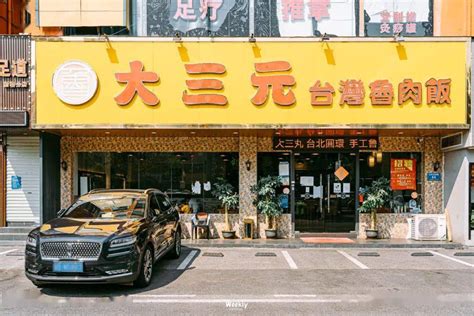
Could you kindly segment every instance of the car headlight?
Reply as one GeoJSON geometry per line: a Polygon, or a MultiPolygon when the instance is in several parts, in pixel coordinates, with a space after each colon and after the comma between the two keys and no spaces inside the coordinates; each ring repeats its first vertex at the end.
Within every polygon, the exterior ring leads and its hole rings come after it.
{"type": "Polygon", "coordinates": [[[116,247],[120,247],[134,244],[136,240],[136,236],[126,236],[128,237],[123,237],[115,239],[111,241],[110,246],[112,248],[116,247]]]}
{"type": "Polygon", "coordinates": [[[36,248],[37,243],[37,239],[34,237],[30,235],[28,235],[26,240],[26,244],[32,247],[36,248]]]}

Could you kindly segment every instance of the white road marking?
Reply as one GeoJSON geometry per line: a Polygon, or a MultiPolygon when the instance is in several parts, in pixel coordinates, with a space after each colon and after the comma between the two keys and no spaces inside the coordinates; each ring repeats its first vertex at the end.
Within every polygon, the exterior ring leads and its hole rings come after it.
{"type": "Polygon", "coordinates": [[[470,267],[474,267],[474,264],[469,263],[455,258],[450,257],[446,255],[433,251],[428,251],[431,253],[435,255],[440,256],[442,257],[453,261],[470,267]]]}
{"type": "Polygon", "coordinates": [[[276,294],[271,297],[249,298],[244,297],[240,298],[232,297],[228,298],[222,297],[215,298],[205,297],[198,297],[195,295],[169,295],[170,297],[175,296],[175,298],[166,298],[167,295],[131,295],[133,298],[133,303],[159,303],[170,304],[174,303],[191,304],[221,304],[223,303],[227,305],[247,303],[318,303],[343,303],[341,302],[355,303],[368,302],[374,299],[373,297],[368,295],[325,295],[303,294],[276,294]],[[186,297],[188,296],[193,298],[186,297]]]}
{"type": "Polygon", "coordinates": [[[196,297],[196,295],[194,294],[188,294],[190,295],[184,294],[165,294],[161,295],[155,294],[137,294],[133,295],[130,295],[130,297],[137,298],[189,298],[196,297]]]}
{"type": "Polygon", "coordinates": [[[474,302],[474,293],[462,293],[458,294],[448,294],[438,295],[437,299],[440,301],[447,302],[474,302]]]}
{"type": "Polygon", "coordinates": [[[296,264],[290,255],[287,251],[282,251],[282,253],[288,264],[291,270],[292,269],[298,269],[297,265],[296,264]]]}
{"type": "Polygon", "coordinates": [[[0,255],[2,255],[10,253],[15,251],[18,249],[10,249],[12,250],[5,251],[0,253],[0,255]]]}
{"type": "Polygon", "coordinates": [[[278,299],[274,298],[250,299],[247,298],[243,299],[224,299],[218,298],[220,299],[134,299],[132,303],[150,303],[183,304],[212,304],[253,303],[340,303],[343,301],[339,299],[329,299],[307,298],[294,298],[278,299]]]}
{"type": "Polygon", "coordinates": [[[318,296],[314,294],[275,294],[274,297],[313,297],[313,298],[318,296]]]}
{"type": "Polygon", "coordinates": [[[336,251],[348,259],[356,265],[362,269],[369,269],[369,267],[368,267],[361,262],[355,258],[351,256],[345,252],[340,250],[336,251]]]}
{"type": "Polygon", "coordinates": [[[181,263],[177,268],[177,270],[184,270],[186,269],[188,265],[194,257],[198,252],[197,250],[192,250],[188,255],[181,263]]]}

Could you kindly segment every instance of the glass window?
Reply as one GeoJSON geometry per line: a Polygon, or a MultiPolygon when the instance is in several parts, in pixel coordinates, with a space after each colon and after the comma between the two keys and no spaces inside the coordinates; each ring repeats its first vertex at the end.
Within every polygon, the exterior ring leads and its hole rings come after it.
{"type": "Polygon", "coordinates": [[[157,197],[156,195],[152,195],[150,198],[150,211],[151,211],[153,216],[157,216],[160,215],[161,210],[160,209],[159,202],[157,201],[157,197]]]}
{"type": "Polygon", "coordinates": [[[160,208],[162,212],[168,211],[170,209],[171,205],[165,198],[163,195],[157,194],[156,197],[160,208]]]}
{"type": "Polygon", "coordinates": [[[281,178],[282,185],[278,188],[277,192],[280,201],[280,205],[283,209],[285,213],[290,213],[290,200],[291,196],[290,191],[290,153],[286,152],[278,152],[266,153],[262,152],[257,154],[257,175],[258,179],[268,176],[280,176],[281,178]]]}
{"type": "MultiPolygon", "coordinates": [[[[168,196],[172,203],[176,204],[183,213],[202,211],[210,213],[222,213],[223,209],[218,199],[213,196],[211,192],[213,183],[222,178],[233,186],[238,194],[239,182],[239,162],[238,153],[227,152],[217,153],[192,153],[188,152],[174,153],[119,153],[113,152],[97,153],[79,152],[78,158],[77,183],[74,183],[80,196],[93,189],[99,188],[122,189],[140,189],[155,188],[160,190],[168,196]]],[[[238,213],[237,209],[230,212],[238,213]]]]}
{"type": "Polygon", "coordinates": [[[422,200],[423,198],[421,194],[422,190],[422,154],[414,152],[385,152],[381,155],[376,153],[360,152],[360,187],[362,188],[371,185],[372,181],[381,177],[391,180],[391,159],[414,159],[416,171],[416,190],[412,189],[400,190],[393,190],[393,195],[391,205],[391,212],[408,212],[413,211],[417,212],[422,206],[422,200]],[[412,193],[417,191],[418,195],[416,199],[412,199],[412,193]]]}
{"type": "Polygon", "coordinates": [[[142,218],[144,215],[145,201],[141,198],[126,196],[121,197],[104,198],[88,201],[79,200],[70,207],[65,213],[64,217],[77,218],[110,219],[133,218],[142,218]]]}

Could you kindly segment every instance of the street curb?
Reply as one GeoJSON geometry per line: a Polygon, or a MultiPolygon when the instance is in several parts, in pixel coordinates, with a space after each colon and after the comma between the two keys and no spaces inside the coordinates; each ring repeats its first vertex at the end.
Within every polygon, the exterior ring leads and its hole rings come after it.
{"type": "Polygon", "coordinates": [[[385,249],[383,248],[390,249],[465,249],[466,247],[461,244],[388,244],[362,244],[358,243],[350,244],[325,243],[315,244],[272,244],[258,243],[260,244],[248,243],[223,244],[217,243],[201,243],[187,242],[183,239],[182,245],[191,248],[264,248],[275,248],[298,249],[310,248],[321,249],[335,248],[342,249],[346,248],[355,249],[359,248],[362,249],[374,248],[385,249]]]}

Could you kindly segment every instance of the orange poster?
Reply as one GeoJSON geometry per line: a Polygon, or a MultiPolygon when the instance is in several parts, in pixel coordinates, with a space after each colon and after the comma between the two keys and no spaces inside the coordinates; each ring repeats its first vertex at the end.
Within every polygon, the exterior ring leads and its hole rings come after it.
{"type": "Polygon", "coordinates": [[[390,180],[390,185],[393,190],[416,190],[416,159],[391,159],[390,180]]]}

